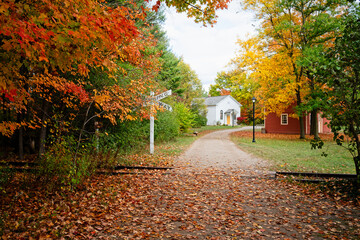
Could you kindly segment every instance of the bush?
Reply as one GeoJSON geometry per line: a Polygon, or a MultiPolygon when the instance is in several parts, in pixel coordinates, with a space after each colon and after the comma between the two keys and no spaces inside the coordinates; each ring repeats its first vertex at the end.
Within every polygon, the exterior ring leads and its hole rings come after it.
{"type": "Polygon", "coordinates": [[[179,135],[180,129],[180,124],[175,112],[166,111],[164,112],[159,112],[157,115],[157,120],[155,121],[155,125],[154,129],[155,133],[154,132],[155,136],[154,136],[156,141],[168,141],[173,139],[179,135]]]}
{"type": "Polygon", "coordinates": [[[238,117],[237,120],[237,124],[239,125],[243,124],[247,124],[248,126],[249,122],[247,118],[248,117],[238,117]]]}
{"type": "Polygon", "coordinates": [[[174,110],[179,121],[180,127],[180,131],[183,132],[187,132],[189,128],[193,125],[194,120],[194,116],[190,109],[189,108],[185,106],[185,104],[180,102],[180,103],[175,104],[174,109],[174,110]]]}
{"type": "Polygon", "coordinates": [[[192,127],[194,128],[198,128],[202,126],[206,126],[207,122],[207,118],[206,117],[199,114],[194,114],[194,121],[192,127]]]}
{"type": "Polygon", "coordinates": [[[139,119],[134,121],[117,122],[117,125],[112,126],[105,130],[101,129],[99,130],[104,132],[100,134],[99,139],[99,143],[100,149],[105,150],[114,151],[119,149],[121,153],[122,152],[127,152],[131,150],[139,149],[146,145],[146,141],[148,140],[149,132],[150,132],[149,128],[149,120],[140,121],[139,119]]]}
{"type": "Polygon", "coordinates": [[[70,138],[65,141],[56,143],[42,156],[39,162],[39,177],[45,183],[49,190],[60,187],[71,187],[72,189],[83,183],[84,180],[95,172],[97,165],[96,155],[88,150],[95,150],[91,147],[82,145],[77,157],[75,159],[75,149],[76,143],[73,138],[70,138]]]}

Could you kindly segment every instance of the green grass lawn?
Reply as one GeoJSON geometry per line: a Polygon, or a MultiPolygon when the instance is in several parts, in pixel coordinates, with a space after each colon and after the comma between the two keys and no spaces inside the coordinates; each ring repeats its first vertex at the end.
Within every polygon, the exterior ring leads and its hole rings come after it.
{"type": "Polygon", "coordinates": [[[310,140],[280,139],[256,138],[256,143],[252,143],[252,138],[249,136],[237,136],[233,135],[232,140],[243,150],[261,158],[268,160],[271,165],[271,170],[282,171],[314,172],[331,173],[349,173],[354,174],[355,170],[354,163],[351,154],[344,148],[337,145],[332,141],[326,141],[324,145],[323,149],[317,150],[311,149],[310,140]],[[328,157],[321,156],[323,152],[327,153],[328,157]]]}
{"type": "Polygon", "coordinates": [[[230,126],[214,125],[212,126],[203,126],[200,128],[194,128],[190,130],[199,132],[206,131],[212,131],[228,129],[236,128],[240,128],[243,126],[235,125],[234,127],[230,126]]]}

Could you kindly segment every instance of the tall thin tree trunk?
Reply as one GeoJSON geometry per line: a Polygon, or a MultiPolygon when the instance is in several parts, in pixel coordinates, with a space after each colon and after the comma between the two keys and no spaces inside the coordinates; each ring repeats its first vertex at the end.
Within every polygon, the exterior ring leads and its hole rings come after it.
{"type": "MultiPolygon", "coordinates": [[[[21,126],[18,131],[18,152],[20,160],[23,160],[24,158],[24,146],[23,142],[24,143],[23,139],[24,131],[23,127],[21,126]]],[[[17,122],[20,123],[21,123],[22,119],[22,115],[20,112],[17,116],[17,122]]]]}
{"type": "Polygon", "coordinates": [[[47,125],[46,121],[48,117],[48,110],[49,104],[45,99],[44,101],[42,111],[43,111],[42,124],[40,132],[40,135],[39,140],[40,138],[39,145],[39,157],[41,157],[45,152],[45,147],[46,135],[47,125]]]}
{"type": "Polygon", "coordinates": [[[18,138],[19,137],[18,141],[19,153],[19,159],[22,160],[24,159],[24,151],[23,136],[24,135],[23,132],[24,132],[23,127],[20,127],[19,130],[19,134],[18,138]]]}
{"type": "MultiPolygon", "coordinates": [[[[318,139],[319,138],[318,123],[318,115],[317,117],[318,112],[318,108],[313,108],[311,112],[310,127],[310,135],[314,135],[314,139],[318,139]]],[[[312,99],[315,100],[316,100],[314,96],[315,96],[315,83],[314,76],[308,71],[306,71],[306,75],[310,81],[309,83],[311,94],[312,99]]]]}
{"type": "Polygon", "coordinates": [[[352,123],[351,123],[349,129],[353,136],[352,138],[355,143],[356,147],[356,151],[354,153],[356,156],[353,157],[354,162],[356,171],[357,178],[357,182],[356,180],[357,187],[360,187],[360,151],[360,140],[357,132],[355,129],[356,124],[352,123]]]}
{"type": "Polygon", "coordinates": [[[315,140],[319,138],[318,119],[318,115],[317,117],[318,111],[317,109],[313,109],[311,112],[311,116],[310,129],[310,135],[313,135],[315,140]]]}
{"type": "MultiPolygon", "coordinates": [[[[304,115],[302,111],[299,115],[300,132],[300,139],[305,139],[305,132],[304,119],[304,115]]],[[[301,100],[300,90],[299,87],[296,91],[297,102],[297,106],[301,106],[302,101],[301,100]]]]}

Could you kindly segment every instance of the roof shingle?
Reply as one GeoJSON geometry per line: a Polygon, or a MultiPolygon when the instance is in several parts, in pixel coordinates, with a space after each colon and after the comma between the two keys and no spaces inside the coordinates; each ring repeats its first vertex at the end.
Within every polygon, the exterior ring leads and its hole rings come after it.
{"type": "Polygon", "coordinates": [[[229,96],[227,95],[225,95],[223,96],[209,97],[205,98],[205,105],[210,106],[208,105],[212,106],[210,105],[215,105],[221,101],[225,98],[229,96]]]}

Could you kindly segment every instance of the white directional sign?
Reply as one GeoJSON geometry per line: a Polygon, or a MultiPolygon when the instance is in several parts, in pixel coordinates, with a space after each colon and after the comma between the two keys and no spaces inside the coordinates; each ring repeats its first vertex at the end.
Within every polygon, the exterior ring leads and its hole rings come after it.
{"type": "Polygon", "coordinates": [[[171,95],[172,95],[172,91],[170,90],[167,91],[162,93],[156,96],[155,95],[155,100],[158,101],[171,95]]]}
{"type": "Polygon", "coordinates": [[[172,94],[172,91],[170,90],[167,91],[162,93],[156,96],[155,97],[153,92],[150,93],[151,104],[150,111],[150,154],[153,154],[154,152],[154,105],[156,104],[170,111],[172,111],[172,107],[171,106],[160,101],[158,101],[169,96],[172,94]]]}
{"type": "Polygon", "coordinates": [[[169,105],[160,101],[157,101],[157,103],[159,106],[164,108],[169,111],[172,111],[172,107],[169,105]]]}

